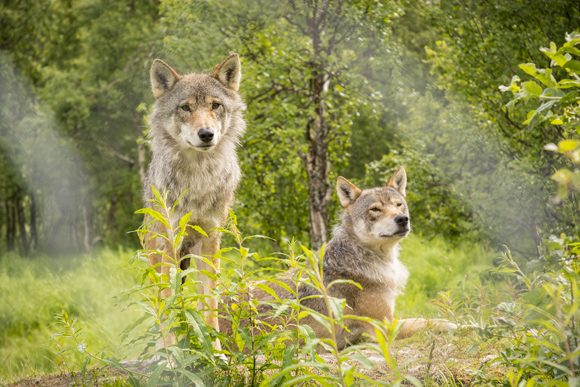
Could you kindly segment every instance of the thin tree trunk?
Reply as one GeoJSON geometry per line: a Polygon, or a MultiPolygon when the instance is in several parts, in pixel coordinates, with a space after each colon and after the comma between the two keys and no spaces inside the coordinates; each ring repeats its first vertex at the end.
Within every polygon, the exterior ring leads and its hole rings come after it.
{"type": "Polygon", "coordinates": [[[7,251],[14,251],[14,235],[15,231],[14,220],[14,212],[12,203],[14,196],[6,198],[5,207],[7,219],[6,237],[7,245],[7,251]]]}
{"type": "Polygon", "coordinates": [[[116,218],[116,213],[118,206],[118,201],[119,199],[117,195],[113,195],[110,200],[110,207],[108,217],[107,227],[107,231],[109,235],[110,236],[114,230],[116,230],[117,225],[116,218]]]}
{"type": "Polygon", "coordinates": [[[90,238],[90,228],[88,216],[88,212],[85,204],[83,202],[82,209],[82,213],[84,228],[84,236],[83,241],[85,250],[89,253],[91,249],[90,238]]]}
{"type": "Polygon", "coordinates": [[[33,191],[29,195],[31,200],[30,207],[30,233],[32,249],[36,251],[38,248],[38,238],[37,217],[36,200],[33,191]]]}
{"type": "Polygon", "coordinates": [[[22,248],[22,253],[27,256],[29,252],[29,247],[27,239],[27,233],[26,233],[24,209],[22,201],[18,196],[15,202],[16,212],[22,248]]]}
{"type": "Polygon", "coordinates": [[[139,127],[137,127],[138,133],[137,145],[138,157],[138,168],[141,181],[141,187],[145,181],[146,167],[146,153],[147,151],[145,145],[145,140],[142,132],[139,127]]]}
{"type": "Polygon", "coordinates": [[[328,80],[318,71],[314,71],[313,78],[315,111],[316,115],[313,121],[309,122],[307,129],[307,137],[309,141],[308,147],[308,151],[305,158],[306,168],[309,184],[310,211],[309,216],[311,235],[311,245],[314,250],[319,250],[327,240],[328,232],[328,221],[327,210],[328,204],[332,196],[332,188],[329,177],[330,165],[328,148],[329,144],[326,117],[325,102],[324,95],[327,91],[328,87],[328,80]]]}
{"type": "Polygon", "coordinates": [[[309,121],[306,128],[306,136],[309,143],[307,154],[303,156],[305,162],[308,179],[310,206],[309,218],[311,235],[311,245],[314,250],[319,250],[327,240],[328,232],[328,221],[327,208],[332,195],[332,188],[329,177],[330,169],[328,127],[326,119],[326,111],[325,96],[328,91],[330,78],[320,60],[321,44],[321,24],[324,20],[328,7],[328,1],[323,1],[319,10],[313,12],[312,17],[309,21],[313,44],[313,54],[311,86],[313,103],[315,111],[315,118],[309,121]]]}

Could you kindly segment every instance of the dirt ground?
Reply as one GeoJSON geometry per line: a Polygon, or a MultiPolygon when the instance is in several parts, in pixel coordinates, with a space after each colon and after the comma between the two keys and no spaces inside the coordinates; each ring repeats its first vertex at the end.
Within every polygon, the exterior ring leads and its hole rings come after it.
{"type": "MultiPolygon", "coordinates": [[[[473,372],[486,363],[488,366],[486,372],[500,375],[506,371],[490,366],[490,362],[497,356],[497,348],[481,348],[468,355],[467,352],[472,343],[459,337],[450,338],[443,336],[437,337],[421,335],[409,341],[397,341],[391,353],[396,360],[403,374],[412,376],[430,385],[439,384],[466,386],[470,385],[473,378],[473,372]]],[[[90,382],[83,384],[80,373],[76,373],[57,375],[49,375],[21,380],[15,383],[7,385],[7,387],[30,387],[45,386],[50,387],[87,386],[103,386],[120,385],[119,380],[125,380],[128,376],[119,370],[111,373],[93,371],[84,379],[90,382]]],[[[376,380],[392,380],[394,375],[383,356],[375,352],[369,350],[363,352],[375,365],[370,369],[364,369],[360,363],[354,362],[359,372],[376,380]]],[[[122,364],[129,369],[145,373],[149,363],[141,363],[130,361],[122,364]]],[[[327,364],[336,364],[335,358],[330,354],[322,354],[321,356],[327,364]]]]}

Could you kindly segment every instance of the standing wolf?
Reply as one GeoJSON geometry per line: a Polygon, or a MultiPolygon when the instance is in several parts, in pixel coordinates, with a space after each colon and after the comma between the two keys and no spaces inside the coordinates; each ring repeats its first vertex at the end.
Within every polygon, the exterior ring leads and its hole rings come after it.
{"type": "MultiPolygon", "coordinates": [[[[180,75],[166,63],[158,59],[153,62],[151,69],[152,90],[156,100],[150,120],[150,138],[152,142],[152,158],[144,183],[144,201],[146,206],[151,206],[153,196],[151,185],[161,191],[168,191],[168,203],[172,205],[182,193],[186,191],[174,211],[171,222],[176,225],[180,218],[188,212],[194,212],[188,223],[200,226],[210,237],[204,236],[190,229],[183,243],[179,258],[188,254],[212,256],[219,250],[220,236],[218,232],[209,233],[211,229],[223,225],[241,177],[236,148],[246,126],[242,113],[245,108],[238,90],[241,78],[241,68],[238,54],[232,54],[216,66],[211,74],[198,74],[180,75]]],[[[159,250],[171,257],[171,247],[161,238],[150,238],[146,247],[150,250],[159,250]]],[[[206,276],[199,274],[200,285],[197,292],[207,296],[215,286],[214,281],[206,276]]],[[[149,264],[170,263],[169,259],[161,255],[150,255],[149,264]]],[[[206,313],[206,323],[219,330],[217,318],[206,313]]],[[[197,261],[198,270],[214,271],[207,263],[197,261]]],[[[170,268],[166,265],[160,265],[157,270],[168,277],[170,268]]],[[[206,304],[211,309],[217,308],[217,301],[206,297],[206,304]]],[[[171,289],[164,289],[160,297],[165,298],[171,294],[171,289]]],[[[189,258],[181,262],[182,268],[189,267],[189,258]]],[[[219,269],[219,259],[208,256],[219,269]]],[[[198,309],[203,309],[203,305],[199,302],[198,309]]],[[[166,232],[158,228],[157,232],[166,232]]],[[[157,227],[163,227],[157,222],[157,227]]]]}

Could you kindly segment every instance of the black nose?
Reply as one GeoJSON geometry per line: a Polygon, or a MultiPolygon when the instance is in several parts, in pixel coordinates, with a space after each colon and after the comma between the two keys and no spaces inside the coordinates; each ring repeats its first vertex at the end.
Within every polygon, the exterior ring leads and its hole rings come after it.
{"type": "Polygon", "coordinates": [[[397,215],[394,220],[400,227],[406,226],[408,223],[409,219],[407,216],[403,215],[397,215]]]}
{"type": "Polygon", "coordinates": [[[200,139],[204,142],[211,142],[214,136],[214,132],[211,129],[203,128],[198,131],[198,135],[200,139]]]}

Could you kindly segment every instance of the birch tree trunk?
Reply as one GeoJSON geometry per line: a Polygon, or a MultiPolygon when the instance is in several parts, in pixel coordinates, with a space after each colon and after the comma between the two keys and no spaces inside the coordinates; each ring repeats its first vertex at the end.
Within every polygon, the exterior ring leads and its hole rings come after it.
{"type": "Polygon", "coordinates": [[[326,118],[326,102],[325,98],[328,91],[330,78],[321,59],[321,27],[326,19],[328,7],[328,1],[321,1],[320,8],[314,7],[312,17],[308,18],[308,22],[313,43],[313,61],[311,65],[312,72],[311,85],[312,100],[314,108],[314,118],[310,119],[306,128],[306,137],[308,141],[308,149],[306,155],[303,154],[308,180],[310,207],[309,216],[311,239],[311,247],[318,251],[327,240],[328,232],[328,221],[327,208],[333,192],[329,177],[330,168],[329,149],[329,129],[326,118]]]}

